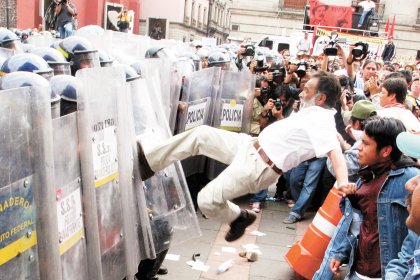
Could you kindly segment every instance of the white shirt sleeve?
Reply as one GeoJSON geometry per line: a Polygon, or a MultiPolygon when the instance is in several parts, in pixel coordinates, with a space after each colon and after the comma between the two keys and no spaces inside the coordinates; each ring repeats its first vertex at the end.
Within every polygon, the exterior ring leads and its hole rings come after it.
{"type": "Polygon", "coordinates": [[[334,119],[330,116],[326,117],[323,113],[322,116],[316,120],[317,125],[313,124],[308,126],[307,131],[310,141],[315,151],[316,157],[324,157],[329,152],[335,149],[340,149],[340,145],[337,136],[337,132],[335,127],[335,123],[334,119]]]}

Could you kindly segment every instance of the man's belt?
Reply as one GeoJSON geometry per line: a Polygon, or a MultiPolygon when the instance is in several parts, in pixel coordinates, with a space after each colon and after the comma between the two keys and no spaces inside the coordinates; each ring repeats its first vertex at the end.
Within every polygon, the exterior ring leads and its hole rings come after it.
{"type": "Polygon", "coordinates": [[[270,159],[260,145],[257,139],[253,143],[254,148],[255,148],[265,163],[267,163],[274,171],[280,175],[282,175],[282,170],[275,165],[270,159]]]}

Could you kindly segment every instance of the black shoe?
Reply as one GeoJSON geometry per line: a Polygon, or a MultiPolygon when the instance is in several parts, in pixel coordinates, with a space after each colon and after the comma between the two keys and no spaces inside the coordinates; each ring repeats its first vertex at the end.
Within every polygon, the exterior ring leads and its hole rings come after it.
{"type": "Polygon", "coordinates": [[[230,229],[227,233],[225,237],[225,241],[232,242],[240,238],[244,233],[246,228],[253,223],[256,219],[256,213],[252,211],[241,209],[241,213],[239,217],[230,224],[230,229]]]}
{"type": "Polygon", "coordinates": [[[153,170],[151,169],[149,164],[145,156],[144,151],[140,142],[137,140],[138,155],[139,163],[140,174],[143,181],[147,180],[155,174],[153,170]]]}
{"type": "Polygon", "coordinates": [[[159,275],[164,275],[168,274],[168,269],[166,267],[162,266],[161,265],[157,273],[159,275]]]}

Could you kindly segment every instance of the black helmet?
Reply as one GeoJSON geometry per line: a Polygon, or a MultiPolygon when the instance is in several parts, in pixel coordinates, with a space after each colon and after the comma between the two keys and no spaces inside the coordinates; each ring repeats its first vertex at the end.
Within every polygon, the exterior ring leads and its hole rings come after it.
{"type": "Polygon", "coordinates": [[[196,71],[200,70],[201,68],[201,62],[200,57],[196,54],[191,52],[187,52],[182,55],[187,58],[192,60],[194,62],[195,70],[196,71]]]}
{"type": "Polygon", "coordinates": [[[211,67],[222,67],[223,70],[228,70],[230,65],[229,66],[230,61],[226,54],[225,54],[221,52],[215,52],[211,54],[210,54],[208,58],[208,66],[211,67]]]}
{"type": "Polygon", "coordinates": [[[126,75],[126,82],[128,82],[141,78],[141,77],[133,67],[125,64],[121,64],[124,66],[126,75]]]}
{"type": "Polygon", "coordinates": [[[16,34],[9,30],[5,28],[0,28],[0,47],[10,49],[21,51],[22,50],[21,45],[20,39],[16,34]]]}
{"type": "Polygon", "coordinates": [[[51,69],[45,60],[38,56],[33,54],[27,53],[18,54],[14,55],[5,61],[2,66],[0,72],[8,73],[20,71],[31,72],[38,74],[42,76],[47,79],[51,78],[53,75],[53,69],[51,69]]]}
{"type": "Polygon", "coordinates": [[[61,96],[61,102],[60,106],[61,116],[77,111],[77,101],[76,82],[76,78],[72,76],[68,75],[58,75],[51,78],[50,83],[52,92],[56,95],[61,96]]]}
{"type": "Polygon", "coordinates": [[[37,86],[46,87],[50,90],[51,94],[51,113],[53,118],[56,118],[60,116],[60,96],[52,92],[48,80],[39,75],[30,72],[19,71],[13,72],[6,75],[2,77],[1,82],[0,89],[4,90],[9,89],[30,86],[37,86]]]}
{"type": "Polygon", "coordinates": [[[284,64],[283,60],[279,59],[273,61],[270,67],[270,70],[274,71],[275,70],[280,70],[284,69],[284,64]]]}
{"type": "Polygon", "coordinates": [[[142,76],[141,71],[141,67],[142,65],[140,61],[135,61],[137,62],[132,63],[130,66],[135,70],[138,75],[140,75],[140,77],[142,76]]]}
{"type": "Polygon", "coordinates": [[[99,58],[100,62],[100,66],[103,67],[109,67],[113,65],[113,59],[108,53],[103,50],[98,50],[99,58]]]}
{"type": "Polygon", "coordinates": [[[57,50],[61,52],[64,56],[70,63],[73,76],[76,72],[76,71],[82,68],[100,67],[100,63],[97,50],[95,49],[89,41],[81,37],[75,36],[71,36],[66,38],[57,45],[57,50]]]}
{"type": "Polygon", "coordinates": [[[159,56],[158,57],[158,52],[164,48],[159,46],[158,46],[154,46],[150,48],[146,51],[145,56],[145,58],[158,58],[159,56]]]}
{"type": "Polygon", "coordinates": [[[57,50],[52,48],[46,47],[42,47],[34,49],[30,52],[43,58],[54,71],[54,75],[61,75],[59,74],[71,75],[70,64],[70,63],[66,61],[65,57],[57,50]]]}

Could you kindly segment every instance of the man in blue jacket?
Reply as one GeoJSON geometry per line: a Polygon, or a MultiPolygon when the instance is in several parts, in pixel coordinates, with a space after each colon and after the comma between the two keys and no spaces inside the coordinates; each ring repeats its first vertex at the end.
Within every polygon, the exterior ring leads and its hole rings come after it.
{"type": "Polygon", "coordinates": [[[369,279],[403,279],[408,272],[408,260],[413,257],[415,244],[417,237],[414,232],[409,231],[405,223],[408,216],[406,198],[409,193],[404,187],[407,181],[420,173],[416,162],[401,153],[396,144],[396,139],[399,133],[405,131],[403,124],[398,120],[385,118],[369,122],[366,126],[359,149],[359,162],[362,168],[359,172],[359,179],[357,185],[357,189],[347,193],[348,197],[342,201],[343,216],[329,245],[320,268],[315,274],[314,279],[331,279],[340,273],[339,266],[344,263],[349,263],[349,273],[346,278],[350,280],[369,279]]]}

